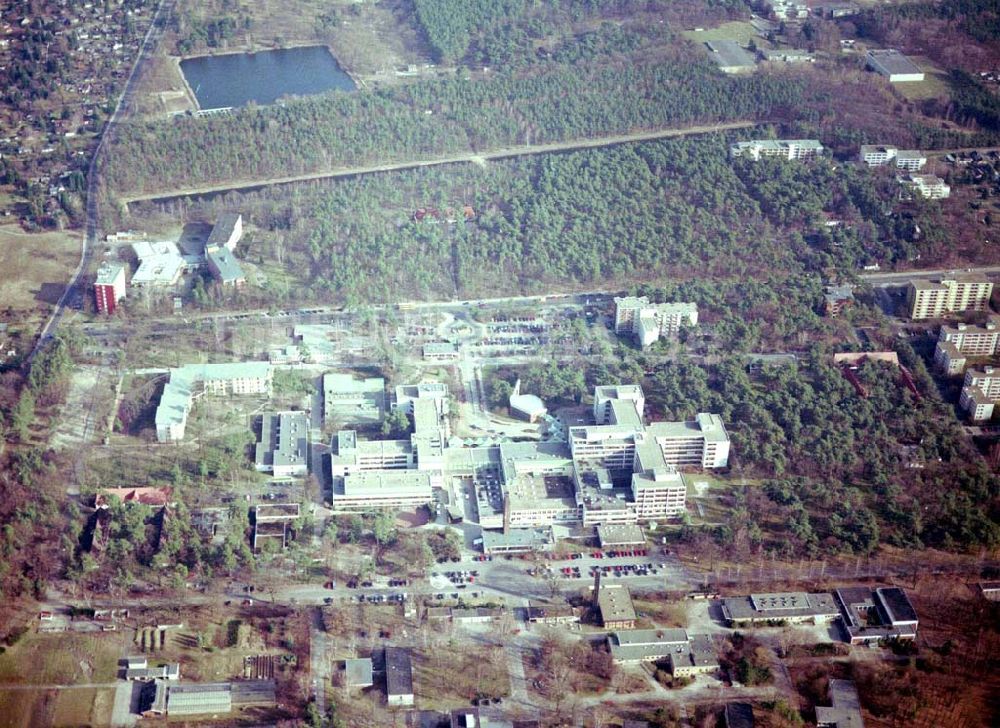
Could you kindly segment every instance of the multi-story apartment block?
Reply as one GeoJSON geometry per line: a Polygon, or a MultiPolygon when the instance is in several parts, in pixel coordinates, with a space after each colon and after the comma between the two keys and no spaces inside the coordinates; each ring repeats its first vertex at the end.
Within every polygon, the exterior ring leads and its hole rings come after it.
{"type": "Polygon", "coordinates": [[[994,284],[984,276],[979,274],[966,274],[943,279],[938,282],[922,280],[913,280],[909,283],[907,293],[907,302],[910,318],[916,320],[940,317],[948,313],[981,310],[987,310],[994,284]]]}
{"type": "Polygon", "coordinates": [[[960,408],[967,412],[972,421],[982,421],[991,419],[993,415],[995,406],[1000,399],[1000,370],[988,366],[981,369],[970,368],[966,371],[960,401],[960,408]]]}
{"type": "Polygon", "coordinates": [[[925,154],[918,150],[898,150],[896,153],[896,168],[918,173],[927,163],[927,158],[925,154]]]}
{"type": "Polygon", "coordinates": [[[897,177],[897,181],[906,192],[900,195],[908,198],[914,191],[926,199],[944,199],[950,197],[950,186],[945,183],[943,179],[933,174],[911,174],[904,177],[897,177]]]}
{"type": "Polygon", "coordinates": [[[98,271],[94,287],[95,303],[98,312],[110,315],[114,313],[118,303],[126,297],[126,280],[125,265],[117,262],[108,262],[101,265],[98,271]]]}
{"type": "Polygon", "coordinates": [[[799,139],[797,140],[755,140],[734,143],[730,148],[730,156],[734,158],[747,157],[757,161],[763,157],[777,157],[790,160],[798,160],[822,155],[825,147],[816,139],[799,139]]]}
{"type": "Polygon", "coordinates": [[[271,395],[273,383],[273,371],[270,363],[260,362],[205,364],[188,365],[171,370],[155,415],[158,442],[173,442],[184,438],[187,417],[193,405],[193,400],[203,394],[218,396],[237,395],[271,395]]]}
{"type": "Polygon", "coordinates": [[[769,7],[775,18],[782,20],[795,19],[803,19],[809,16],[809,7],[805,3],[792,0],[765,0],[765,4],[769,7]]]}
{"type": "Polygon", "coordinates": [[[877,167],[884,166],[894,161],[896,168],[913,172],[917,172],[926,165],[927,159],[923,153],[917,150],[900,150],[893,146],[875,145],[862,145],[860,149],[861,160],[870,167],[877,167]]]}
{"type": "Polygon", "coordinates": [[[838,316],[849,306],[853,305],[854,301],[853,291],[854,286],[850,284],[841,284],[839,285],[828,285],[824,287],[824,313],[828,316],[834,317],[838,316]]]}
{"type": "Polygon", "coordinates": [[[662,337],[675,336],[682,327],[696,325],[698,318],[697,306],[693,303],[686,302],[651,304],[647,297],[616,297],[615,302],[615,331],[619,334],[633,334],[640,345],[644,347],[653,343],[662,337]]]}
{"type": "Polygon", "coordinates": [[[270,394],[272,390],[273,370],[270,364],[261,362],[249,362],[238,364],[210,364],[198,366],[194,373],[203,384],[205,392],[216,396],[270,394]]]}
{"type": "Polygon", "coordinates": [[[1000,370],[991,366],[987,366],[980,369],[971,368],[966,371],[962,386],[969,387],[978,387],[986,396],[995,400],[1000,398],[1000,370]]]}
{"type": "Polygon", "coordinates": [[[979,326],[963,324],[941,327],[934,357],[935,363],[943,373],[950,375],[960,374],[965,368],[968,357],[986,357],[1000,353],[1000,318],[992,317],[985,325],[979,326]]]}
{"type": "Polygon", "coordinates": [[[860,150],[860,156],[862,161],[870,167],[875,167],[884,166],[894,159],[897,151],[896,147],[877,145],[861,145],[860,150]]]}
{"type": "Polygon", "coordinates": [[[952,343],[963,354],[970,356],[992,356],[1000,350],[1000,317],[991,316],[987,323],[981,326],[960,323],[953,326],[945,325],[941,327],[939,334],[939,341],[952,343]]]}

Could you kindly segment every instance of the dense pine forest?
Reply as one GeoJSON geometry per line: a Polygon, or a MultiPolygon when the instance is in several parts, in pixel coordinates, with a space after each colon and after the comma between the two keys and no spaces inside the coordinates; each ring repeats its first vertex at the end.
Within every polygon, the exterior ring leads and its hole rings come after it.
{"type": "Polygon", "coordinates": [[[242,110],[230,116],[180,119],[124,125],[105,164],[109,188],[125,195],[190,187],[200,184],[307,173],[360,164],[403,160],[441,153],[550,142],[650,129],[732,120],[768,119],[802,103],[803,86],[794,79],[763,76],[736,78],[722,76],[705,61],[679,63],[662,61],[611,67],[596,65],[573,69],[559,65],[527,76],[499,75],[487,81],[468,82],[458,78],[353,94],[338,93],[288,104],[242,110]]]}
{"type": "MultiPolygon", "coordinates": [[[[731,136],[717,134],[699,138],[629,144],[611,148],[523,158],[481,166],[461,165],[363,176],[357,179],[215,196],[197,202],[164,202],[158,206],[167,216],[199,214],[209,220],[221,209],[243,209],[259,229],[245,256],[259,264],[297,270],[298,285],[272,294],[298,299],[357,302],[450,296],[468,297],[501,291],[543,292],[549,287],[610,286],[711,273],[719,282],[759,274],[760,259],[782,264],[786,272],[840,270],[851,276],[860,263],[894,264],[923,255],[928,262],[948,255],[938,206],[930,202],[895,212],[893,178],[821,159],[813,163],[764,162],[735,164],[727,158],[731,136]],[[461,211],[468,204],[474,215],[452,215],[453,222],[415,214],[421,209],[461,211]]],[[[684,296],[711,306],[721,283],[704,292],[693,283],[684,296]]],[[[137,216],[158,208],[149,202],[136,208],[137,216]]]]}

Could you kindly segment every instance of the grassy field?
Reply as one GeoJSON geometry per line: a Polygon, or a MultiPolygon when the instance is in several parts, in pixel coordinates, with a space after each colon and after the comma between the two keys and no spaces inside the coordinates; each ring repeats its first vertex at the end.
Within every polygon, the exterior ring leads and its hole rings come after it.
{"type": "Polygon", "coordinates": [[[762,42],[752,25],[748,22],[740,21],[732,21],[713,28],[708,28],[699,31],[693,30],[684,31],[683,35],[693,41],[702,43],[707,41],[728,40],[738,41],[743,46],[748,45],[751,39],[762,42]]]}
{"type": "Polygon", "coordinates": [[[126,655],[129,635],[123,632],[85,634],[78,633],[28,634],[0,656],[0,683],[21,684],[56,684],[112,682],[116,679],[119,660],[126,655]]]}
{"type": "Polygon", "coordinates": [[[75,232],[25,233],[16,225],[0,226],[0,282],[0,304],[22,311],[35,311],[41,314],[50,310],[61,294],[79,260],[79,234],[75,232]]]}
{"type": "Polygon", "coordinates": [[[448,644],[432,650],[414,651],[413,657],[415,694],[418,705],[423,709],[446,709],[469,705],[469,700],[479,694],[491,696],[505,696],[509,694],[510,685],[506,662],[501,648],[486,648],[467,642],[461,645],[453,641],[448,644]]]}
{"type": "Polygon", "coordinates": [[[686,613],[683,605],[675,603],[668,602],[661,598],[643,598],[638,596],[633,598],[633,603],[637,612],[656,623],[656,628],[671,627],[687,627],[686,613]]]}
{"type": "Polygon", "coordinates": [[[111,689],[73,689],[59,691],[55,704],[52,719],[51,726],[78,726],[84,723],[95,726],[106,725],[110,723],[115,691],[111,689]]]}
{"type": "Polygon", "coordinates": [[[21,200],[13,194],[13,187],[0,187],[0,213],[7,211],[13,212],[15,205],[21,200]]]}
{"type": "Polygon", "coordinates": [[[0,713],[3,717],[0,723],[9,728],[32,728],[36,726],[49,726],[56,728],[85,725],[94,726],[110,725],[115,690],[111,688],[73,688],[60,690],[16,691],[0,691],[0,713]]]}
{"type": "Polygon", "coordinates": [[[920,56],[916,56],[911,58],[925,73],[925,80],[918,82],[894,83],[893,88],[897,90],[910,101],[920,101],[932,98],[948,97],[950,90],[950,81],[946,72],[933,66],[928,58],[920,56]]]}
{"type": "Polygon", "coordinates": [[[197,108],[181,75],[176,59],[162,56],[153,56],[146,65],[140,83],[144,91],[138,97],[137,114],[153,116],[187,111],[197,108]]]}
{"type": "Polygon", "coordinates": [[[53,712],[59,691],[53,690],[40,690],[36,691],[0,691],[0,715],[3,715],[3,725],[9,728],[33,728],[34,726],[53,725],[53,712]]]}
{"type": "Polygon", "coordinates": [[[729,510],[722,500],[732,491],[732,484],[704,473],[700,473],[694,476],[686,476],[688,503],[688,511],[693,524],[709,524],[725,522],[729,510]]]}

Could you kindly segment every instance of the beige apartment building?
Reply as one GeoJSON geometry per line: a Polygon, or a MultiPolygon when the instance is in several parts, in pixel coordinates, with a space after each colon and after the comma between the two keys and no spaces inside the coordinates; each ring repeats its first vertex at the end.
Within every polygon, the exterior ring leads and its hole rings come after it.
{"type": "Polygon", "coordinates": [[[988,366],[981,369],[970,368],[966,371],[960,401],[960,407],[968,414],[970,419],[974,421],[984,421],[992,418],[995,406],[1000,399],[1000,370],[988,366]]]}
{"type": "Polygon", "coordinates": [[[957,375],[964,371],[968,357],[983,357],[992,356],[1000,352],[1000,317],[991,317],[987,323],[981,326],[962,324],[941,327],[935,353],[935,363],[941,371],[949,375],[957,375]]]}
{"type": "Polygon", "coordinates": [[[907,293],[907,305],[910,318],[916,320],[936,318],[955,312],[987,310],[994,284],[982,274],[966,274],[942,279],[938,282],[922,280],[913,280],[909,283],[907,293]]]}

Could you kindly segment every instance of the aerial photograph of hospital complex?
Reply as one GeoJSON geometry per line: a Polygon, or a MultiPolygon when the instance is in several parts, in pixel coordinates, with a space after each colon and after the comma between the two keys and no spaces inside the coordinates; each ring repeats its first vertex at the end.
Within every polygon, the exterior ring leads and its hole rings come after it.
{"type": "Polygon", "coordinates": [[[1000,718],[1000,3],[986,0],[0,0],[0,728],[191,726],[380,728],[995,728],[1000,718]]]}

